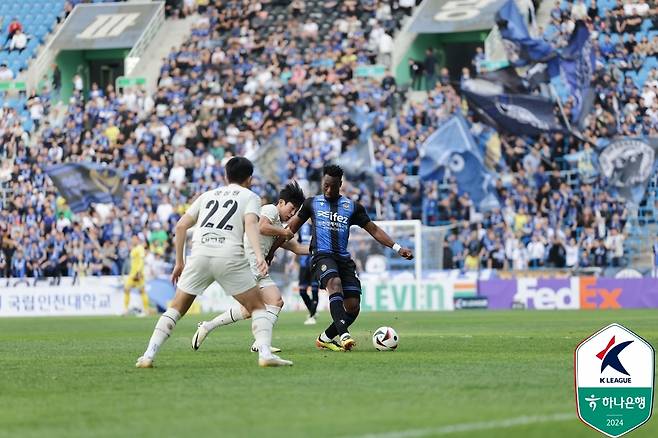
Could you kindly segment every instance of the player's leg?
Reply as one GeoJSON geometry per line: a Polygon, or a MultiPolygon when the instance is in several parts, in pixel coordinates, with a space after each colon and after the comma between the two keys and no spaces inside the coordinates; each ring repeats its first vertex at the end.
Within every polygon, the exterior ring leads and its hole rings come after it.
{"type": "MultiPolygon", "coordinates": [[[[326,289],[329,295],[329,306],[334,325],[340,336],[340,346],[344,349],[349,350],[356,344],[348,332],[346,323],[347,317],[344,306],[343,287],[338,264],[332,257],[319,257],[315,264],[315,271],[320,283],[320,287],[326,289]]],[[[335,342],[323,332],[316,341],[316,345],[321,348],[327,348],[335,351],[335,342]]]]}
{"type": "Polygon", "coordinates": [[[303,324],[308,325],[315,324],[313,308],[313,303],[311,298],[308,294],[308,288],[310,284],[311,273],[311,269],[309,265],[300,265],[299,272],[298,291],[300,296],[309,312],[309,318],[303,324]]]}
{"type": "MultiPolygon", "coordinates": [[[[251,314],[246,308],[239,303],[235,303],[232,307],[212,320],[199,323],[198,328],[192,339],[192,348],[197,351],[205,339],[210,333],[219,327],[229,325],[239,321],[251,318],[251,314]]],[[[283,306],[283,300],[280,291],[274,282],[268,277],[260,280],[258,285],[267,311],[277,318],[283,306]]],[[[258,352],[258,348],[255,341],[251,348],[251,352],[258,352]]],[[[278,348],[272,346],[272,351],[275,353],[282,351],[278,348]]]]}
{"type": "Polygon", "coordinates": [[[131,296],[132,289],[136,286],[132,277],[128,276],[125,280],[124,285],[124,314],[128,314],[130,304],[131,296]]]}
{"type": "MultiPolygon", "coordinates": [[[[360,295],[351,294],[350,292],[344,290],[345,296],[344,301],[344,305],[346,312],[347,317],[346,321],[348,328],[354,323],[358,316],[360,312],[360,295]]],[[[324,335],[329,339],[333,339],[340,334],[333,323],[325,330],[324,335]]]]}
{"type": "Polygon", "coordinates": [[[312,298],[312,303],[313,305],[311,311],[311,315],[314,319],[316,315],[319,302],[319,286],[317,281],[316,280],[312,280],[311,284],[312,298]]]}
{"type": "Polygon", "coordinates": [[[149,298],[143,281],[140,288],[139,287],[140,295],[142,300],[143,308],[143,313],[142,313],[145,317],[149,312],[149,298]]]}
{"type": "MultiPolygon", "coordinates": [[[[336,265],[341,282],[342,296],[340,303],[344,312],[344,318],[337,324],[335,318],[333,323],[322,333],[318,339],[318,343],[333,340],[336,336],[340,336],[340,345],[346,350],[351,350],[356,344],[349,334],[348,329],[358,316],[360,305],[361,284],[356,273],[356,266],[352,260],[339,260],[336,265]]],[[[330,309],[333,311],[331,304],[332,291],[328,289],[330,296],[330,309]]],[[[322,286],[322,279],[320,279],[320,286],[322,286]]]]}
{"type": "MultiPolygon", "coordinates": [[[[277,318],[272,312],[268,312],[262,295],[246,259],[235,258],[227,262],[217,263],[211,269],[216,280],[227,294],[231,295],[251,314],[252,324],[252,330],[258,349],[260,366],[279,366],[292,365],[292,362],[284,360],[273,354],[271,348],[272,330],[277,318]]],[[[279,303],[283,301],[271,301],[279,303]]]]}
{"type": "Polygon", "coordinates": [[[141,368],[151,368],[158,352],[165,341],[169,338],[175,327],[178,321],[187,311],[195,299],[197,295],[190,294],[177,288],[176,294],[169,308],[161,315],[156,324],[146,350],[142,356],[137,360],[136,367],[141,368]]]}
{"type": "Polygon", "coordinates": [[[163,343],[168,339],[176,325],[177,321],[186,313],[194,301],[197,295],[202,294],[205,289],[215,280],[209,265],[209,258],[205,257],[190,257],[178,282],[178,287],[174,298],[170,306],[160,317],[157,322],[147,348],[143,355],[137,361],[136,366],[139,368],[149,368],[153,366],[153,362],[163,343]]]}

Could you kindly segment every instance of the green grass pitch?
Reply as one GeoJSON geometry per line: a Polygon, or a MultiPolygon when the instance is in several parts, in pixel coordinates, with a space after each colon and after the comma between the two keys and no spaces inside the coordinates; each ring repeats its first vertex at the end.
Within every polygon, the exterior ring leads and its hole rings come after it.
{"type": "MultiPolygon", "coordinates": [[[[198,353],[191,350],[190,340],[201,317],[195,314],[183,319],[161,351],[154,370],[134,369],[134,362],[144,349],[156,318],[78,318],[0,319],[0,437],[254,437],[344,437],[401,438],[433,436],[504,437],[592,437],[599,436],[576,418],[573,382],[573,350],[582,339],[611,322],[622,323],[658,347],[658,310],[620,310],[616,311],[508,312],[471,311],[434,313],[371,313],[361,315],[352,331],[359,345],[350,354],[317,351],[313,340],[329,320],[328,313],[321,314],[319,326],[302,326],[303,313],[283,313],[276,328],[274,344],[284,349],[282,356],[296,362],[292,368],[259,369],[256,356],[248,351],[251,342],[250,323],[244,322],[214,331],[198,353]],[[369,336],[381,325],[392,325],[400,335],[400,348],[394,352],[376,352],[369,336]]],[[[658,437],[658,422],[654,418],[629,436],[658,437]]]]}

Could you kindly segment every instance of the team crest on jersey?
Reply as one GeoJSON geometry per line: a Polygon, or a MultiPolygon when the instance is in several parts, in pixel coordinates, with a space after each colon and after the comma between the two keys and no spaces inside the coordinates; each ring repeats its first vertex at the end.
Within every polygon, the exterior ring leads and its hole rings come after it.
{"type": "Polygon", "coordinates": [[[348,209],[349,209],[350,205],[349,202],[345,202],[343,205],[343,208],[348,209]]]}
{"type": "Polygon", "coordinates": [[[327,265],[323,264],[321,267],[321,271],[323,271],[323,272],[327,270],[327,265]]]}

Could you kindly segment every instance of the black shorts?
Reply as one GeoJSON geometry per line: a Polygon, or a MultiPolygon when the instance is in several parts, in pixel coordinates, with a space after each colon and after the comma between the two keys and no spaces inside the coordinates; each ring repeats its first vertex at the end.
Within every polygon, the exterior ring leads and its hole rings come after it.
{"type": "Polygon", "coordinates": [[[361,284],[356,271],[356,266],[354,262],[351,258],[342,258],[329,255],[317,255],[313,257],[313,274],[318,281],[321,289],[326,289],[326,284],[329,279],[339,277],[341,280],[344,296],[359,296],[361,293],[361,284]]]}
{"type": "Polygon", "coordinates": [[[305,289],[312,284],[313,280],[313,275],[312,266],[309,260],[309,263],[305,265],[300,265],[299,274],[299,288],[305,289]]]}

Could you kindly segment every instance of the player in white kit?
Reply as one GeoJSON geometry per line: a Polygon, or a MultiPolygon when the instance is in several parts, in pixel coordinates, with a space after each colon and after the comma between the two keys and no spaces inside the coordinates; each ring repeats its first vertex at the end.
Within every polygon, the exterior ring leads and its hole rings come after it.
{"type": "Polygon", "coordinates": [[[252,315],[252,331],[258,345],[260,366],[281,366],[292,365],[291,361],[283,360],[270,351],[273,325],[277,318],[266,311],[264,302],[245,255],[243,237],[245,233],[255,253],[255,267],[260,275],[266,276],[268,271],[261,249],[259,228],[260,198],[249,189],[253,172],[253,164],[245,157],[233,157],[225,166],[227,186],[206,192],[199,196],[177,223],[175,239],[176,262],[172,275],[172,282],[178,286],[171,305],[158,320],[146,350],[136,363],[137,368],[151,368],[161,346],[171,334],[177,322],[187,311],[197,296],[202,294],[207,287],[216,280],[228,295],[232,295],[252,315]],[[187,230],[197,225],[192,238],[192,251],[186,262],[183,256],[187,230]]]}
{"type": "MultiPolygon", "coordinates": [[[[309,253],[309,246],[300,244],[289,230],[282,225],[287,221],[298,211],[305,199],[303,191],[296,182],[291,182],[281,190],[277,204],[269,204],[261,207],[259,225],[261,254],[267,254],[276,238],[281,237],[287,240],[283,247],[299,255],[305,255],[309,253]]],[[[263,297],[266,309],[272,318],[277,318],[284,304],[280,291],[269,275],[262,275],[258,273],[256,255],[245,235],[245,248],[252,272],[263,297]]],[[[250,312],[243,306],[236,304],[231,308],[211,321],[204,321],[199,323],[198,328],[192,339],[192,348],[197,351],[209,333],[218,327],[231,324],[251,317],[250,312]]],[[[258,352],[258,345],[255,341],[251,348],[251,352],[258,352]]],[[[280,352],[278,348],[272,347],[273,352],[280,352]]]]}

